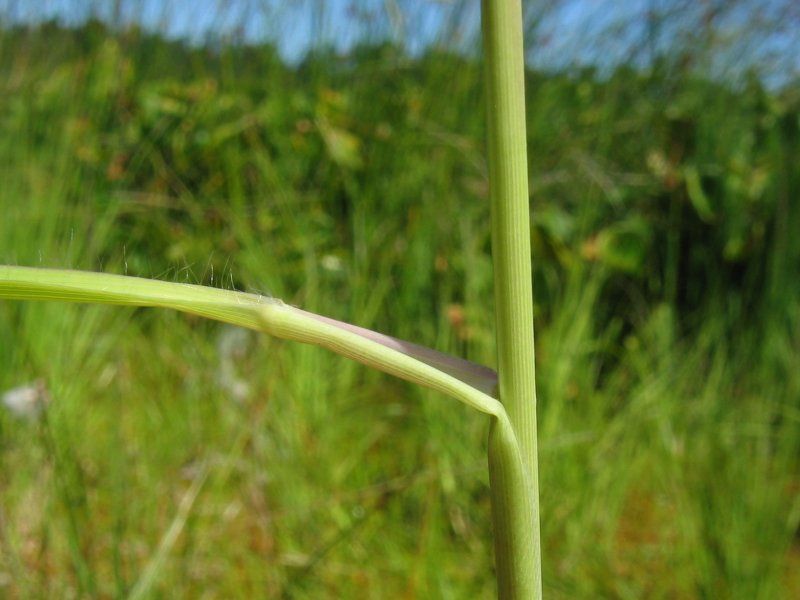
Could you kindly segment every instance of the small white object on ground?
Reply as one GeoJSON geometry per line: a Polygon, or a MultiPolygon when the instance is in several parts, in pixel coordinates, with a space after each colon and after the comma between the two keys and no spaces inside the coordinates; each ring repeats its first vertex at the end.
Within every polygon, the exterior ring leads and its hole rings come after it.
{"type": "Polygon", "coordinates": [[[13,388],[7,391],[2,394],[2,403],[10,413],[17,417],[34,420],[39,417],[50,401],[50,396],[47,390],[44,380],[38,379],[36,381],[13,388]]]}

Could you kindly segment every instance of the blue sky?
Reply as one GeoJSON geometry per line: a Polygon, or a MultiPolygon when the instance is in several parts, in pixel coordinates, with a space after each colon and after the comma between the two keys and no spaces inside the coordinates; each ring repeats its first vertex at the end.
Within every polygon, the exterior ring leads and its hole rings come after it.
{"type": "MultiPolygon", "coordinates": [[[[134,21],[168,35],[200,41],[206,38],[209,32],[237,32],[254,41],[266,37],[276,42],[284,55],[291,60],[301,57],[321,34],[344,50],[365,31],[370,30],[380,34],[392,34],[391,25],[385,17],[387,2],[383,0],[298,0],[269,1],[259,0],[124,0],[120,4],[122,21],[127,22],[134,21]]],[[[111,21],[114,17],[114,0],[34,0],[20,1],[6,0],[4,8],[12,10],[14,20],[30,22],[54,17],[66,23],[80,22],[92,14],[99,14],[111,21]]],[[[423,16],[423,29],[415,28],[412,44],[419,46],[435,37],[444,14],[442,2],[423,1],[416,4],[424,5],[423,16]]]]}
{"type": "MultiPolygon", "coordinates": [[[[91,14],[99,14],[113,21],[115,6],[120,5],[122,22],[134,21],[171,36],[203,41],[212,31],[217,35],[234,32],[252,41],[267,38],[275,42],[286,59],[297,60],[321,38],[344,51],[359,39],[388,37],[403,41],[413,53],[444,38],[472,49],[479,24],[479,0],[118,0],[0,0],[0,14],[25,22],[54,18],[69,23],[79,22],[91,14]]],[[[534,0],[523,2],[532,17],[542,16],[537,33],[529,37],[531,62],[548,69],[580,64],[610,65],[620,61],[645,65],[652,51],[690,38],[703,22],[703,11],[713,4],[686,0],[534,0]],[[648,29],[648,16],[654,12],[671,15],[669,24],[659,29],[648,29]],[[636,43],[649,38],[649,45],[636,43]]],[[[716,21],[719,31],[714,34],[714,53],[709,54],[707,66],[719,73],[753,63],[760,65],[768,78],[777,72],[788,78],[800,73],[800,3],[795,0],[745,0],[729,4],[739,6],[716,21]]]]}

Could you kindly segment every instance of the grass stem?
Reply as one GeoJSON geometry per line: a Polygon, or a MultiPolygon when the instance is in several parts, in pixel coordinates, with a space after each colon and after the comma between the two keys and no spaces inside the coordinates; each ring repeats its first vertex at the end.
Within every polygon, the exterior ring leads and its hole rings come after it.
{"type": "Polygon", "coordinates": [[[497,331],[499,394],[519,445],[524,473],[514,473],[500,453],[501,444],[490,443],[490,471],[499,595],[503,598],[541,598],[541,577],[539,527],[533,322],[524,86],[524,65],[521,0],[482,0],[482,27],[486,65],[489,164],[492,223],[492,244],[497,331]]]}

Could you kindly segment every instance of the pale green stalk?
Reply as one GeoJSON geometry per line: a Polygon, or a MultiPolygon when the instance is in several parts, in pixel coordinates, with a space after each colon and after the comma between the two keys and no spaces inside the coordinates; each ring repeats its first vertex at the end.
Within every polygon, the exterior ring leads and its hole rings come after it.
{"type": "Polygon", "coordinates": [[[0,266],[0,299],[43,300],[169,308],[265,332],[279,338],[317,345],[395,376],[441,392],[493,417],[498,423],[504,439],[516,445],[503,406],[486,391],[494,388],[492,371],[484,367],[419,346],[292,307],[279,300],[252,294],[193,285],[108,274],[11,266],[0,266]]]}
{"type": "Polygon", "coordinates": [[[486,65],[488,116],[488,140],[492,226],[492,242],[497,329],[499,396],[506,410],[522,454],[523,474],[506,478],[502,460],[494,446],[490,445],[490,474],[498,586],[500,598],[542,598],[539,524],[533,322],[524,87],[524,66],[521,0],[482,0],[482,27],[486,65]]]}

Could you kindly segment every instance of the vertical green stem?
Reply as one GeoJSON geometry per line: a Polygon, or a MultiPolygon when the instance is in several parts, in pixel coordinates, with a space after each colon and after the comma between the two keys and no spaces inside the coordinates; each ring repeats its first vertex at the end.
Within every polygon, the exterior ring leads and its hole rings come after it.
{"type": "Polygon", "coordinates": [[[514,470],[501,468],[500,464],[507,464],[507,452],[501,452],[502,442],[490,440],[489,452],[496,559],[499,593],[502,598],[541,598],[541,587],[534,361],[533,319],[524,88],[524,66],[521,0],[482,0],[482,26],[486,64],[488,116],[488,143],[492,224],[492,240],[497,323],[499,394],[507,412],[521,455],[522,473],[514,476],[514,470]]]}

